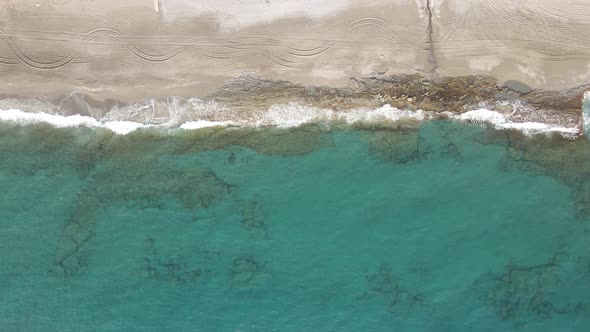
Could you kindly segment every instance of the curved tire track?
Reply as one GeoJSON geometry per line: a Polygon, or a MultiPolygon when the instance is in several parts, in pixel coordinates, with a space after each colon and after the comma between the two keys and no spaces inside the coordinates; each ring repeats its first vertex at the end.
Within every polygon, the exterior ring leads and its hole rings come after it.
{"type": "MultiPolygon", "coordinates": [[[[69,32],[63,32],[71,36],[78,36],[74,39],[54,39],[68,42],[63,47],[63,55],[56,60],[46,61],[36,58],[22,49],[17,42],[19,37],[36,39],[30,36],[14,36],[0,29],[0,42],[5,43],[10,51],[14,54],[14,58],[6,57],[0,57],[0,65],[14,65],[21,63],[38,70],[48,70],[60,68],[72,63],[76,64],[90,62],[92,57],[82,52],[80,46],[87,44],[113,44],[122,46],[135,57],[149,63],[157,63],[169,61],[189,48],[198,55],[217,60],[236,60],[246,56],[256,56],[266,59],[269,63],[290,68],[299,68],[304,66],[309,62],[309,58],[319,56],[334,48],[345,49],[345,44],[356,40],[338,40],[332,37],[309,39],[304,37],[296,38],[292,35],[282,40],[276,38],[257,36],[247,36],[240,38],[230,39],[202,36],[189,38],[182,43],[175,45],[166,41],[160,43],[148,41],[150,38],[166,38],[159,36],[127,36],[112,28],[97,28],[82,35],[69,32]],[[162,50],[149,52],[139,47],[142,45],[159,46],[162,50]],[[135,38],[145,38],[147,41],[139,44],[130,41],[135,38]],[[100,38],[105,38],[110,41],[95,41],[100,38]],[[296,43],[304,45],[292,46],[287,43],[296,43]],[[305,46],[310,42],[314,42],[314,46],[305,46]]],[[[406,42],[395,31],[389,23],[379,17],[363,17],[348,23],[343,28],[346,33],[351,34],[360,29],[372,28],[380,31],[384,34],[374,34],[372,40],[384,39],[386,43],[379,42],[380,47],[400,44],[406,42]]],[[[318,21],[314,20],[305,25],[300,31],[314,28],[318,21]]],[[[51,40],[48,38],[37,38],[41,40],[51,40]]]]}

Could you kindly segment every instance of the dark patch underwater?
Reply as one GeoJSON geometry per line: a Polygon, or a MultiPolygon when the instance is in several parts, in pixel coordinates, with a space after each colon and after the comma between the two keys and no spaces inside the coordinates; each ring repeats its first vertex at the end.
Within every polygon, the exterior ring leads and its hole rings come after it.
{"type": "Polygon", "coordinates": [[[0,126],[0,281],[0,326],[9,331],[177,330],[186,331],[579,331],[590,330],[590,142],[583,139],[572,141],[555,136],[526,137],[518,133],[444,121],[396,127],[328,130],[320,124],[288,129],[245,129],[215,128],[166,134],[144,129],[122,137],[101,129],[0,126]]]}

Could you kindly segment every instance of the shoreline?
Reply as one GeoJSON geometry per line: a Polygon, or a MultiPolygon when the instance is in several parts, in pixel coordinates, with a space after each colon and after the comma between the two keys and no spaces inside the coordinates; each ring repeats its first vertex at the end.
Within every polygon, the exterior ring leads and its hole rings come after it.
{"type": "Polygon", "coordinates": [[[98,120],[92,117],[77,114],[66,116],[42,112],[25,112],[18,109],[0,109],[0,123],[19,125],[47,124],[57,128],[79,127],[96,128],[104,128],[120,135],[126,135],[142,129],[154,129],[166,132],[177,130],[195,130],[214,127],[219,127],[239,129],[274,128],[283,129],[297,128],[311,125],[322,125],[327,131],[344,125],[353,128],[377,127],[383,129],[395,129],[415,123],[416,126],[428,121],[445,120],[457,122],[472,123],[484,126],[490,126],[498,130],[515,130],[527,136],[558,134],[567,139],[576,139],[584,135],[584,128],[558,126],[540,122],[514,122],[499,112],[482,108],[458,114],[450,112],[426,112],[420,109],[416,111],[395,108],[388,104],[376,109],[354,109],[337,112],[332,110],[311,108],[294,103],[279,105],[273,105],[265,112],[261,112],[255,121],[250,118],[237,118],[233,116],[221,121],[213,121],[196,117],[183,122],[171,120],[167,122],[156,124],[143,123],[123,120],[98,120]]]}
{"type": "Polygon", "coordinates": [[[267,126],[284,127],[298,126],[311,122],[378,123],[391,123],[401,120],[425,121],[430,119],[447,118],[453,120],[488,123],[500,129],[516,129],[527,133],[558,132],[567,137],[576,137],[584,134],[584,97],[588,98],[587,85],[559,91],[552,91],[528,88],[522,83],[514,81],[500,86],[493,77],[478,75],[459,77],[444,77],[433,81],[417,75],[377,75],[361,78],[352,78],[346,88],[336,88],[298,85],[291,82],[266,79],[259,76],[249,75],[230,80],[219,90],[202,98],[173,96],[165,98],[151,98],[127,103],[111,99],[103,101],[96,100],[87,94],[75,91],[60,99],[49,100],[45,98],[0,98],[0,110],[5,110],[0,119],[16,122],[47,122],[59,126],[78,123],[92,127],[112,127],[114,132],[125,133],[144,127],[178,128],[193,129],[217,125],[254,128],[267,126]],[[38,113],[37,118],[29,113],[38,113]]]}
{"type": "Polygon", "coordinates": [[[514,126],[565,128],[584,131],[584,117],[581,110],[584,93],[590,89],[590,34],[578,33],[590,29],[584,20],[590,13],[590,7],[567,0],[557,16],[553,12],[556,0],[490,1],[421,0],[269,1],[245,0],[238,2],[227,0],[199,3],[183,0],[144,0],[87,2],[42,0],[6,0],[0,7],[0,109],[18,109],[26,112],[86,116],[97,122],[129,122],[146,125],[168,124],[173,128],[192,121],[254,124],[274,109],[291,105],[321,114],[373,110],[389,105],[394,109],[443,116],[446,111],[452,116],[483,109],[497,113],[514,126]]]}

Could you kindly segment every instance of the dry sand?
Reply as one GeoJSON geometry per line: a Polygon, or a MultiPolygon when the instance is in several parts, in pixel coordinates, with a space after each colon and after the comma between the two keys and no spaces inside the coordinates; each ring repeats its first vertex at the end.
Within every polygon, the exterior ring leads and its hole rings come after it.
{"type": "Polygon", "coordinates": [[[558,89],[579,87],[590,79],[590,3],[586,0],[217,0],[93,0],[0,0],[0,95],[34,96],[55,99],[78,90],[98,100],[113,99],[127,101],[174,95],[203,97],[218,92],[228,79],[249,75],[313,86],[346,87],[353,78],[404,74],[417,74],[435,81],[445,77],[479,74],[491,75],[500,83],[512,79],[515,89],[558,89]]]}

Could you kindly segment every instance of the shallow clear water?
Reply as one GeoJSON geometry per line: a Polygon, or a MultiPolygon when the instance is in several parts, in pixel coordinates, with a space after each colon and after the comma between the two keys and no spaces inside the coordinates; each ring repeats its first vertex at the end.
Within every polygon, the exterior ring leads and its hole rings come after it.
{"type": "Polygon", "coordinates": [[[590,330],[590,236],[587,216],[576,212],[585,199],[573,198],[573,188],[538,165],[510,157],[509,144],[483,142],[487,131],[479,127],[431,121],[418,130],[391,134],[387,132],[339,131],[322,134],[321,143],[305,154],[264,154],[232,144],[222,149],[159,149],[173,139],[127,141],[129,149],[116,152],[117,141],[85,143],[95,133],[91,130],[44,129],[42,140],[32,132],[36,127],[5,128],[0,147],[0,326],[7,331],[140,331],[579,331],[590,330]],[[87,155],[84,151],[93,149],[100,153],[87,155]]]}

